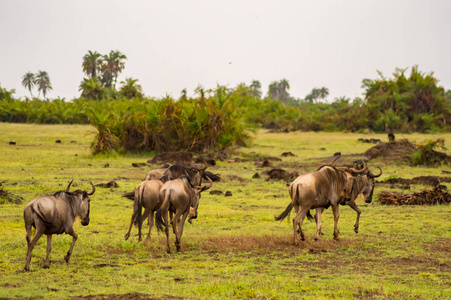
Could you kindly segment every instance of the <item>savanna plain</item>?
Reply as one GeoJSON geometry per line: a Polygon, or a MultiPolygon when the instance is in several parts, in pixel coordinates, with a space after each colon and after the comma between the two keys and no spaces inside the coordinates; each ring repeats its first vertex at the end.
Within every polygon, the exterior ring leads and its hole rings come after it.
{"type": "MultiPolygon", "coordinates": [[[[290,202],[287,182],[268,180],[264,172],[274,167],[301,174],[314,171],[320,166],[329,162],[334,153],[341,152],[345,163],[364,157],[362,153],[373,145],[359,142],[358,138],[377,138],[387,142],[386,134],[329,133],[299,132],[275,133],[259,130],[251,147],[233,149],[226,160],[219,160],[207,170],[222,178],[201,195],[197,219],[185,224],[180,253],[176,253],[172,231],[170,239],[173,254],[166,254],[165,235],[152,228],[150,241],[138,242],[135,227],[129,240],[123,239],[131,219],[133,202],[121,195],[134,190],[148,171],[161,165],[133,167],[132,163],[146,163],[156,153],[92,155],[90,149],[95,129],[87,125],[33,125],[0,123],[0,187],[24,201],[17,204],[2,202],[0,209],[0,298],[87,299],[318,299],[342,298],[349,299],[451,299],[451,209],[449,205],[415,206],[390,206],[378,204],[377,197],[382,190],[393,190],[389,185],[377,183],[372,204],[357,202],[362,211],[358,235],[353,230],[356,214],[349,206],[340,206],[340,240],[333,240],[333,218],[331,209],[326,210],[322,217],[324,235],[316,242],[312,239],[316,228],[314,222],[304,221],[306,240],[294,246],[291,217],[281,222],[274,221],[274,216],[280,214],[290,202]],[[24,272],[26,245],[23,212],[25,205],[35,197],[63,190],[73,178],[76,188],[90,190],[89,180],[96,184],[116,181],[118,188],[98,188],[91,198],[91,221],[87,227],[76,221],[74,228],[79,237],[75,245],[70,263],[66,265],[64,257],[73,239],[68,235],[53,236],[50,269],[42,268],[46,252],[46,238],[42,237],[33,251],[30,272],[24,272]],[[278,157],[281,161],[269,160],[271,167],[259,167],[264,157],[278,157]],[[232,196],[210,194],[210,190],[230,191],[232,196]],[[283,152],[290,152],[296,156],[281,157],[283,152]],[[261,178],[252,178],[258,172],[261,178]]],[[[378,181],[390,178],[411,178],[424,175],[447,176],[443,172],[451,172],[451,166],[413,167],[401,160],[377,159],[368,162],[368,167],[378,173],[377,164],[384,170],[378,181]]],[[[406,138],[415,143],[444,138],[447,149],[451,149],[451,133],[441,134],[398,134],[397,139],[406,138]]],[[[403,193],[410,193],[432,188],[413,184],[410,190],[394,190],[403,193]]],[[[149,227],[145,223],[142,230],[146,235],[149,227]]]]}

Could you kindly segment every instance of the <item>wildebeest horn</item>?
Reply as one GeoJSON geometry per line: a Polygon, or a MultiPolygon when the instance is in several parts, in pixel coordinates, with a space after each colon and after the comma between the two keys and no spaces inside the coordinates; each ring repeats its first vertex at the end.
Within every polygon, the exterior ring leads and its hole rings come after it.
{"type": "Polygon", "coordinates": [[[339,159],[341,155],[337,155],[331,163],[330,165],[334,166],[332,165],[339,159]]]}
{"type": "Polygon", "coordinates": [[[212,187],[213,183],[213,182],[207,175],[206,177],[209,183],[208,185],[203,187],[201,186],[196,186],[193,188],[201,189],[201,191],[207,190],[208,189],[212,187]]]}
{"type": "Polygon", "coordinates": [[[383,173],[381,168],[379,167],[381,166],[376,166],[379,168],[380,172],[380,173],[376,175],[372,172],[369,172],[369,176],[373,178],[376,178],[381,176],[382,174],[383,173]]]}
{"type": "Polygon", "coordinates": [[[91,181],[90,182],[92,186],[92,192],[91,193],[87,193],[87,195],[93,195],[95,192],[95,187],[91,181]]]}
{"type": "Polygon", "coordinates": [[[68,193],[70,193],[70,187],[73,182],[73,180],[72,180],[67,187],[65,192],[68,193]]]}
{"type": "Polygon", "coordinates": [[[360,174],[366,171],[368,171],[368,168],[364,161],[362,161],[363,167],[361,170],[358,170],[353,168],[349,168],[349,172],[350,170],[351,172],[356,174],[360,174]]]}
{"type": "Polygon", "coordinates": [[[208,166],[205,162],[205,160],[203,166],[203,167],[199,169],[198,168],[199,172],[202,172],[206,170],[208,166]]]}

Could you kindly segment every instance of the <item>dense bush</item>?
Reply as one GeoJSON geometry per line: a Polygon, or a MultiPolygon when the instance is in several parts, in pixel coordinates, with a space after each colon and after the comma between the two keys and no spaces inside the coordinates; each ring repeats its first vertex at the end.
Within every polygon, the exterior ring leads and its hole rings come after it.
{"type": "Polygon", "coordinates": [[[96,127],[98,131],[97,137],[93,144],[93,153],[109,151],[129,151],[134,152],[155,150],[159,152],[185,150],[201,152],[219,150],[235,144],[245,145],[250,142],[250,131],[254,127],[244,119],[242,111],[234,109],[229,101],[221,103],[212,98],[203,101],[195,99],[175,101],[169,97],[159,101],[153,100],[116,101],[103,103],[99,102],[91,102],[88,114],[92,125],[96,127]]]}

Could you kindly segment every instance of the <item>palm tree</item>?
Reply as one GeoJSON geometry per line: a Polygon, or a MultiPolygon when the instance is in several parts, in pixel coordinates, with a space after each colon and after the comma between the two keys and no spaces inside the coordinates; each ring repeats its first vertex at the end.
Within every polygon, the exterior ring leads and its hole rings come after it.
{"type": "Polygon", "coordinates": [[[35,76],[33,73],[29,72],[23,76],[23,78],[22,85],[27,89],[30,91],[31,97],[32,99],[33,97],[32,92],[32,88],[35,84],[35,76]]]}
{"type": "Polygon", "coordinates": [[[98,100],[102,99],[104,91],[104,88],[101,82],[96,78],[84,78],[79,87],[79,91],[83,92],[82,93],[81,96],[87,99],[93,99],[98,100]]]}
{"type": "Polygon", "coordinates": [[[142,96],[142,89],[141,85],[137,84],[138,79],[128,78],[127,77],[125,81],[121,81],[122,86],[120,90],[120,93],[128,99],[131,99],[137,97],[137,96],[141,98],[142,96]]]}
{"type": "Polygon", "coordinates": [[[100,70],[100,67],[102,63],[102,55],[96,51],[93,52],[89,50],[87,54],[83,57],[83,62],[82,64],[83,70],[86,74],[86,75],[91,77],[92,78],[96,78],[97,76],[97,71],[100,70]]]}
{"type": "Polygon", "coordinates": [[[279,92],[280,98],[279,100],[286,103],[288,100],[289,99],[289,95],[288,91],[290,88],[290,86],[288,80],[284,79],[282,79],[279,83],[279,92]]]}
{"type": "Polygon", "coordinates": [[[105,83],[105,87],[109,87],[113,86],[115,88],[117,80],[118,75],[125,67],[125,63],[122,61],[128,58],[119,51],[112,51],[107,55],[103,56],[104,63],[102,64],[103,78],[103,82],[105,83]],[[113,83],[114,80],[114,85],[113,83]]]}
{"type": "Polygon", "coordinates": [[[279,100],[279,88],[278,83],[277,81],[273,81],[268,87],[268,96],[275,100],[279,100]]]}
{"type": "Polygon", "coordinates": [[[255,98],[261,98],[262,93],[261,90],[261,83],[257,80],[253,80],[250,86],[251,90],[251,96],[255,98]]]}
{"type": "Polygon", "coordinates": [[[38,71],[38,72],[35,77],[35,83],[38,87],[39,95],[38,93],[38,98],[39,98],[41,90],[43,93],[44,99],[47,92],[47,91],[52,90],[52,88],[49,76],[47,72],[45,71],[38,71]]]}
{"type": "Polygon", "coordinates": [[[318,90],[318,96],[319,98],[324,100],[329,94],[329,92],[328,88],[324,87],[322,87],[322,88],[318,90]]]}

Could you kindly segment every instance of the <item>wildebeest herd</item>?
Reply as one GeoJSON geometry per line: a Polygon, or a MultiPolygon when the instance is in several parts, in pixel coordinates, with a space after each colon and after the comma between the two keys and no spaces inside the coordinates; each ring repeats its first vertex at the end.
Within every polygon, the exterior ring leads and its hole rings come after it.
{"type": "MultiPolygon", "coordinates": [[[[196,219],[199,202],[202,192],[212,187],[213,182],[208,175],[214,175],[206,171],[206,165],[188,167],[176,164],[163,169],[151,170],[134,192],[134,203],[130,226],[124,238],[128,240],[133,225],[138,226],[138,241],[142,240],[142,224],[148,217],[149,223],[149,231],[146,239],[150,239],[151,228],[155,222],[159,231],[165,231],[167,242],[167,252],[170,253],[169,234],[169,222],[176,237],[175,242],[176,249],[180,252],[180,245],[184,222],[196,219]],[[202,181],[208,181],[206,185],[202,186],[202,181]]],[[[378,166],[379,174],[372,173],[362,161],[359,166],[349,167],[344,166],[336,167],[332,164],[322,166],[314,172],[299,176],[290,184],[289,191],[291,201],[284,212],[274,218],[280,221],[287,217],[291,210],[295,209],[296,214],[293,220],[294,244],[298,245],[297,236],[305,241],[305,236],[302,230],[302,225],[306,216],[312,220],[310,209],[316,209],[315,218],[317,229],[314,237],[316,241],[321,233],[321,213],[331,205],[334,217],[334,239],[338,239],[338,233],[339,205],[349,205],[357,214],[354,230],[358,233],[360,210],[354,202],[359,195],[363,195],[367,204],[371,202],[376,178],[382,175],[382,169],[378,166]]],[[[25,266],[24,270],[29,271],[32,251],[38,240],[43,234],[47,235],[47,253],[43,268],[49,268],[52,235],[66,233],[72,236],[73,240],[65,259],[68,264],[75,242],[78,237],[72,228],[76,217],[80,217],[82,225],[89,225],[90,200],[89,196],[94,195],[95,189],[93,183],[91,192],[79,190],[70,191],[71,181],[65,191],[59,191],[53,195],[39,197],[31,201],[24,209],[24,216],[28,248],[25,266]],[[31,230],[33,226],[36,230],[33,239],[31,239],[31,230]]]]}

